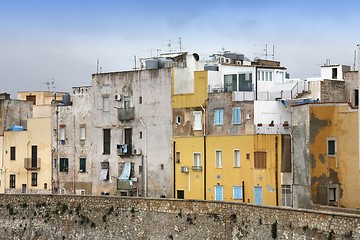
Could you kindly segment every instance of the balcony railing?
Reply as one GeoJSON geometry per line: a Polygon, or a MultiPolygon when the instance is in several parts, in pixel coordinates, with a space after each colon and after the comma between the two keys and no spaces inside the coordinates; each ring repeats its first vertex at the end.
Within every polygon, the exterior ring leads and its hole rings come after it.
{"type": "Polygon", "coordinates": [[[192,166],[192,170],[195,171],[202,171],[202,166],[192,166]]]}
{"type": "Polygon", "coordinates": [[[254,125],[254,132],[257,134],[290,134],[291,132],[291,127],[290,125],[278,124],[256,124],[258,125],[254,125]]]}
{"type": "Polygon", "coordinates": [[[32,158],[24,158],[24,168],[28,170],[38,170],[40,169],[40,165],[41,159],[39,158],[34,159],[32,158]]]}
{"type": "Polygon", "coordinates": [[[118,108],[118,120],[121,121],[125,121],[134,120],[135,113],[135,109],[133,107],[131,108],[118,108]]]}

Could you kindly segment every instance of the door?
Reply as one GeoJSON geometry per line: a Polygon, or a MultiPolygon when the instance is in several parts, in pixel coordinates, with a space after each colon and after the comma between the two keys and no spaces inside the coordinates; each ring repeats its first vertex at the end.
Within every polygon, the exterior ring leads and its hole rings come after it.
{"type": "Polygon", "coordinates": [[[223,199],[223,186],[218,185],[216,186],[215,187],[215,200],[218,201],[222,201],[223,199]]]}
{"type": "Polygon", "coordinates": [[[262,187],[260,186],[255,186],[254,189],[254,203],[257,205],[262,205],[263,201],[262,203],[263,200],[262,199],[262,187]]]}
{"type": "Polygon", "coordinates": [[[32,147],[32,151],[31,166],[33,168],[37,168],[37,160],[38,156],[37,151],[37,147],[38,146],[34,145],[32,147]]]}
{"type": "Polygon", "coordinates": [[[22,184],[22,193],[26,193],[26,184],[22,184]]]}
{"type": "Polygon", "coordinates": [[[177,199],[184,199],[184,190],[177,190],[177,199]]]}
{"type": "Polygon", "coordinates": [[[125,144],[127,144],[127,148],[128,154],[132,154],[132,128],[126,128],[125,131],[125,144]]]}

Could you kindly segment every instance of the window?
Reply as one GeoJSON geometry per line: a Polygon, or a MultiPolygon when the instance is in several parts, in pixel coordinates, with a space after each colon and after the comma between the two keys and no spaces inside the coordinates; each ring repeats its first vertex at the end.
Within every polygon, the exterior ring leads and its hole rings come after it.
{"type": "Polygon", "coordinates": [[[223,199],[223,186],[219,185],[215,186],[215,200],[218,201],[222,201],[223,199]]]}
{"type": "Polygon", "coordinates": [[[34,145],[32,147],[32,151],[31,155],[32,153],[31,157],[32,155],[31,160],[31,168],[36,168],[38,167],[37,160],[38,156],[37,155],[37,147],[38,146],[34,145]]]}
{"type": "Polygon", "coordinates": [[[32,172],[34,173],[31,173],[31,186],[37,186],[37,184],[38,174],[36,172],[32,172]]]}
{"type": "Polygon", "coordinates": [[[237,74],[231,74],[227,75],[224,75],[224,91],[226,92],[237,91],[237,74]]]}
{"type": "Polygon", "coordinates": [[[60,142],[61,144],[65,144],[66,135],[65,134],[65,126],[63,125],[61,126],[60,127],[59,136],[60,142]]]}
{"type": "Polygon", "coordinates": [[[184,199],[184,190],[177,190],[177,199],[184,199]]]}
{"type": "Polygon", "coordinates": [[[140,95],[139,100],[139,104],[142,104],[142,97],[140,95]]]}
{"type": "Polygon", "coordinates": [[[180,163],[180,152],[176,152],[175,157],[176,163],[180,163]]]}
{"type": "Polygon", "coordinates": [[[109,168],[109,162],[105,161],[106,162],[101,162],[101,169],[100,180],[104,181],[108,181],[110,179],[109,168]]]}
{"type": "Polygon", "coordinates": [[[329,204],[337,202],[337,188],[335,187],[329,187],[328,190],[328,198],[329,204]]]}
{"type": "Polygon", "coordinates": [[[36,96],[34,95],[27,95],[26,97],[26,101],[30,101],[33,102],[33,105],[36,105],[36,96]]]}
{"type": "Polygon", "coordinates": [[[194,157],[193,165],[192,169],[195,170],[202,170],[201,159],[201,153],[194,153],[193,157],[194,157]]]}
{"type": "Polygon", "coordinates": [[[60,158],[60,162],[59,164],[60,168],[59,171],[62,172],[68,172],[68,158],[60,158]]]}
{"type": "Polygon", "coordinates": [[[195,111],[193,112],[194,118],[194,128],[192,129],[197,130],[202,130],[202,112],[200,111],[195,111]]]}
{"type": "Polygon", "coordinates": [[[223,117],[224,109],[215,109],[214,112],[215,110],[214,117],[214,124],[217,125],[222,125],[223,123],[223,117]]]}
{"type": "Polygon", "coordinates": [[[241,111],[240,107],[237,107],[233,108],[232,113],[233,111],[233,124],[241,124],[241,111]]]}
{"type": "Polygon", "coordinates": [[[291,191],[291,186],[289,185],[282,185],[281,188],[281,204],[282,206],[286,206],[291,207],[291,200],[292,196],[291,191]]]}
{"type": "Polygon", "coordinates": [[[11,188],[15,188],[16,184],[16,175],[14,174],[10,174],[10,183],[9,187],[11,188]]]}
{"type": "Polygon", "coordinates": [[[103,96],[103,112],[108,112],[109,110],[109,96],[103,96]]]}
{"type": "Polygon", "coordinates": [[[266,169],[266,152],[254,152],[254,168],[257,169],[266,169]]]}
{"type": "Polygon", "coordinates": [[[131,97],[129,96],[125,96],[124,99],[124,108],[131,108],[131,97]]]}
{"type": "Polygon", "coordinates": [[[80,128],[80,140],[85,140],[86,138],[86,129],[85,125],[81,125],[80,128]]]}
{"type": "Polygon", "coordinates": [[[248,152],[246,155],[246,159],[249,160],[250,160],[250,154],[248,152]]]}
{"type": "Polygon", "coordinates": [[[177,122],[175,123],[179,125],[181,122],[181,117],[180,116],[176,116],[175,122],[177,122]]]}
{"type": "Polygon", "coordinates": [[[132,149],[133,151],[132,144],[132,128],[126,128],[125,130],[124,128],[125,142],[127,154],[132,154],[132,149]]]}
{"type": "Polygon", "coordinates": [[[222,168],[222,150],[216,150],[216,168],[222,168]]]}
{"type": "Polygon", "coordinates": [[[142,131],[140,131],[139,134],[139,138],[142,139],[143,135],[142,136],[142,131]]]}
{"type": "Polygon", "coordinates": [[[243,198],[242,193],[242,186],[233,186],[233,199],[241,199],[243,198]]]}
{"type": "Polygon", "coordinates": [[[103,154],[110,154],[110,149],[111,141],[110,143],[111,136],[110,129],[103,129],[103,154]]]}
{"type": "Polygon", "coordinates": [[[11,148],[10,146],[10,160],[16,160],[16,149],[13,145],[11,148]]]}
{"type": "Polygon", "coordinates": [[[79,163],[80,167],[79,171],[82,173],[86,173],[86,158],[82,157],[81,159],[80,157],[80,165],[79,163]]]}
{"type": "Polygon", "coordinates": [[[327,141],[327,152],[328,156],[335,156],[336,154],[336,140],[333,138],[328,138],[327,141]]]}
{"type": "Polygon", "coordinates": [[[360,90],[356,89],[354,91],[354,106],[358,106],[359,104],[359,91],[360,90]]]}
{"type": "Polygon", "coordinates": [[[239,74],[239,91],[252,91],[253,86],[252,85],[252,73],[242,73],[244,74],[239,74]]]}
{"type": "Polygon", "coordinates": [[[234,151],[234,167],[240,167],[240,150],[236,149],[234,151]]]}
{"type": "Polygon", "coordinates": [[[332,79],[337,79],[337,68],[332,68],[332,79]]]}

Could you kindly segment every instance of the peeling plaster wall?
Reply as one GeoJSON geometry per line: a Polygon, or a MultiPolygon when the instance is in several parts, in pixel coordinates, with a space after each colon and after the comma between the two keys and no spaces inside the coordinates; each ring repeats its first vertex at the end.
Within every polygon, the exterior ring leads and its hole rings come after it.
{"type": "Polygon", "coordinates": [[[209,135],[233,135],[254,134],[254,101],[245,101],[237,102],[232,100],[232,92],[222,92],[220,93],[213,93],[209,94],[208,111],[207,116],[209,125],[207,131],[209,135]],[[216,108],[224,108],[223,125],[214,125],[214,114],[216,108]],[[234,107],[240,107],[241,111],[241,124],[233,124],[233,113],[232,111],[234,107]],[[250,119],[245,118],[248,113],[250,118],[250,119]]]}
{"type": "Polygon", "coordinates": [[[292,107],[292,125],[293,147],[293,208],[311,208],[310,176],[310,140],[309,123],[309,105],[298,106],[292,107]]]}
{"type": "Polygon", "coordinates": [[[359,72],[357,71],[349,71],[351,72],[346,72],[344,75],[345,83],[346,101],[352,103],[352,105],[355,105],[355,89],[359,90],[359,72]]]}
{"type": "Polygon", "coordinates": [[[345,87],[345,83],[344,81],[330,80],[326,80],[325,78],[325,80],[321,82],[321,101],[326,102],[346,102],[345,87]]]}
{"type": "Polygon", "coordinates": [[[147,190],[148,196],[155,197],[159,197],[163,195],[167,197],[171,197],[171,154],[172,120],[171,93],[171,68],[163,69],[136,71],[94,74],[92,80],[92,89],[93,93],[91,99],[92,111],[93,137],[94,141],[92,158],[93,160],[93,194],[99,194],[102,192],[109,192],[111,195],[116,194],[116,180],[120,174],[119,163],[130,162],[135,164],[135,176],[139,180],[132,185],[137,188],[140,195],[144,193],[145,175],[147,171],[147,190]],[[118,156],[117,151],[117,145],[125,143],[124,128],[132,128],[132,146],[141,150],[141,155],[122,156],[118,156]],[[124,96],[130,97],[131,102],[131,106],[134,107],[135,115],[134,120],[126,121],[118,121],[118,109],[124,108],[124,96]],[[110,129],[111,133],[111,145],[110,154],[103,154],[103,129],[110,129]],[[110,165],[110,181],[100,181],[101,165],[101,161],[109,161],[110,165]],[[104,112],[102,108],[102,99],[105,95],[109,97],[109,112],[104,112]],[[115,101],[115,94],[119,94],[123,97],[121,101],[115,101]],[[145,152],[145,145],[146,144],[147,152],[145,152]],[[144,124],[143,127],[140,118],[144,124]]]}
{"type": "Polygon", "coordinates": [[[318,105],[311,105],[310,112],[310,126],[311,144],[310,148],[311,154],[311,181],[312,199],[314,204],[330,205],[349,208],[358,208],[360,205],[360,201],[357,194],[360,190],[360,185],[359,181],[360,177],[358,157],[359,149],[353,146],[358,146],[358,136],[357,132],[358,120],[358,112],[351,109],[347,104],[320,104],[318,105]],[[336,141],[336,155],[328,155],[327,150],[327,143],[329,139],[336,141]],[[334,202],[329,202],[328,195],[329,187],[337,187],[336,197],[338,199],[334,202]]]}
{"type": "Polygon", "coordinates": [[[31,102],[19,100],[0,100],[0,136],[4,136],[4,131],[9,129],[14,125],[16,125],[23,126],[26,130],[27,126],[27,119],[32,117],[33,115],[33,106],[31,102]]]}
{"type": "Polygon", "coordinates": [[[73,100],[72,105],[68,106],[60,105],[59,106],[53,105],[52,112],[52,128],[53,130],[52,145],[55,150],[53,154],[53,161],[56,161],[56,167],[53,168],[53,173],[55,182],[54,187],[55,192],[60,189],[65,189],[67,193],[77,194],[81,190],[85,190],[85,194],[92,194],[92,166],[91,162],[92,148],[92,138],[91,105],[90,101],[91,93],[91,87],[73,87],[73,100]],[[60,158],[68,158],[68,172],[59,172],[60,158]],[[61,127],[65,127],[65,144],[60,143],[58,136],[61,127]],[[80,172],[80,158],[86,158],[86,172],[80,172]],[[85,126],[85,140],[80,140],[80,126],[85,126]]]}

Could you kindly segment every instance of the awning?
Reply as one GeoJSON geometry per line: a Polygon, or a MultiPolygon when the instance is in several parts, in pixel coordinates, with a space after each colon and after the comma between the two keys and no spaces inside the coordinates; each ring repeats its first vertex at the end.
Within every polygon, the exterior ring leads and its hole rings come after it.
{"type": "Polygon", "coordinates": [[[131,163],[130,162],[126,162],[124,165],[123,169],[120,176],[119,177],[120,180],[129,180],[130,176],[131,167],[131,163]]]}
{"type": "Polygon", "coordinates": [[[100,178],[101,181],[107,180],[108,173],[109,169],[101,169],[101,173],[100,178]]]}

